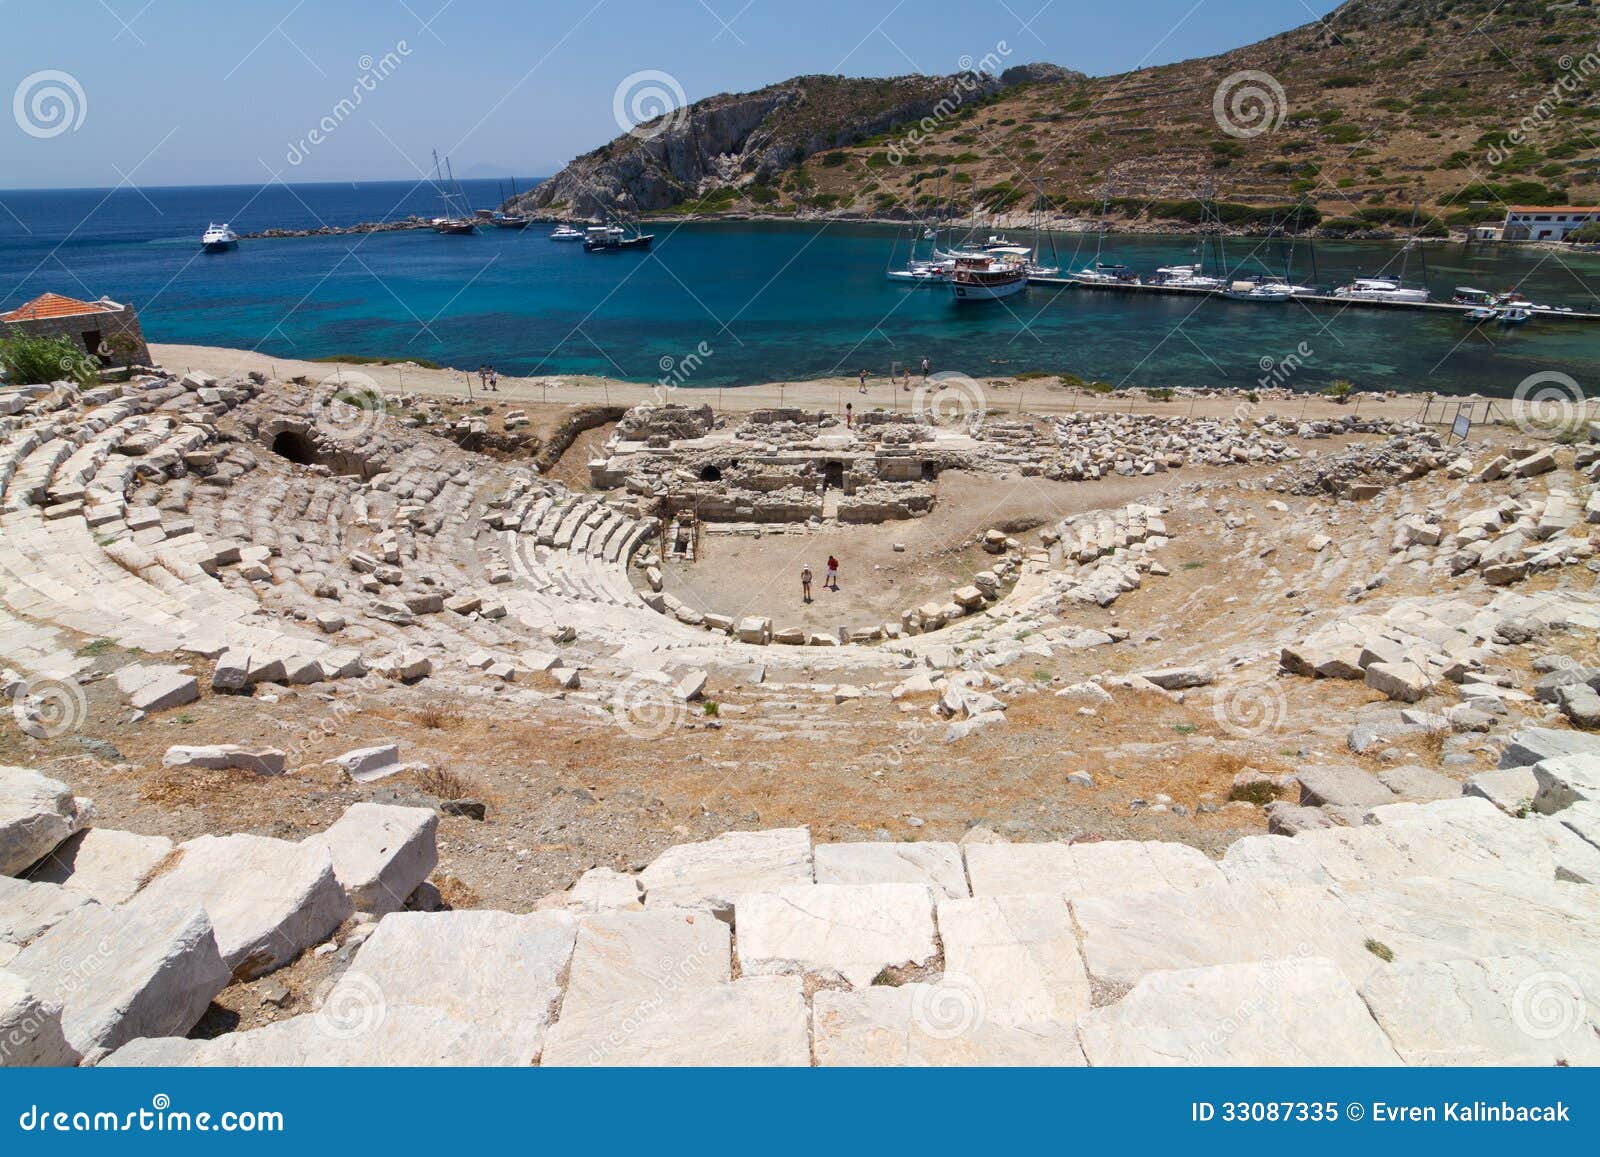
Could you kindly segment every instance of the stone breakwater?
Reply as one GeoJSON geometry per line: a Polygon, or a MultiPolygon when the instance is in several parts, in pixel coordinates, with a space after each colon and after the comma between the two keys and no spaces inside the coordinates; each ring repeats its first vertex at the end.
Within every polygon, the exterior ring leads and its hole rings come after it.
{"type": "Polygon", "coordinates": [[[240,239],[271,239],[354,235],[428,229],[432,227],[431,218],[412,216],[400,220],[376,222],[365,222],[348,225],[325,225],[310,229],[296,229],[274,228],[240,234],[240,239]]]}
{"type": "Polygon", "coordinates": [[[1010,843],[977,828],[959,843],[814,843],[806,828],[740,832],[668,849],[634,874],[599,867],[525,913],[441,910],[427,878],[437,859],[433,810],[357,803],[330,829],[297,842],[247,835],[203,836],[181,843],[93,826],[93,806],[32,769],[0,767],[0,838],[9,872],[0,882],[0,1062],[42,1065],[1203,1065],[1600,1064],[1600,742],[1552,755],[1533,738],[1507,754],[1535,790],[1517,815],[1482,797],[1372,805],[1352,828],[1244,838],[1216,861],[1181,843],[1010,843]],[[197,1040],[185,1036],[228,984],[270,972],[306,951],[334,956],[334,977],[316,1007],[261,1028],[197,1040]]]}

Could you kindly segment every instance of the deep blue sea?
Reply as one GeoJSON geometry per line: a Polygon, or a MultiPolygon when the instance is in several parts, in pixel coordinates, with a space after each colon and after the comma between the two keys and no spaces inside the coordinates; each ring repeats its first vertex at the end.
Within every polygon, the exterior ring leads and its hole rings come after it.
{"type": "MultiPolygon", "coordinates": [[[[1034,288],[1002,305],[955,306],[943,291],[898,288],[883,277],[894,245],[905,256],[904,232],[888,226],[809,223],[656,224],[654,250],[644,254],[585,255],[580,245],[550,242],[547,227],[447,238],[428,232],[246,241],[232,254],[201,255],[198,237],[210,221],[230,221],[237,231],[347,224],[441,211],[430,185],[381,183],[0,192],[0,311],[50,290],[81,297],[107,296],[136,305],[150,341],[244,347],[290,358],[348,354],[424,359],[464,368],[490,362],[509,373],[595,373],[651,381],[692,353],[700,363],[683,386],[729,386],[890,368],[928,356],[935,367],[986,376],[1040,369],[1135,385],[1252,385],[1291,355],[1301,364],[1286,383],[1307,390],[1344,377],[1366,388],[1510,394],[1529,373],[1557,370],[1600,388],[1600,325],[1537,320],[1517,330],[1472,329],[1453,316],[1354,309],[1339,310],[1034,288]]],[[[1437,300],[1461,284],[1498,291],[1515,285],[1534,300],[1600,312],[1600,258],[1479,245],[1427,247],[1427,277],[1437,300]]],[[[1315,248],[1319,284],[1333,285],[1394,263],[1397,245],[1321,242],[1315,248]]],[[[1107,255],[1143,271],[1191,257],[1192,237],[1107,237],[1107,255]]],[[[1062,233],[1054,243],[1069,269],[1093,258],[1096,238],[1062,233]]],[[[463,182],[473,207],[494,207],[506,190],[493,180],[463,182]]],[[[1252,240],[1229,239],[1227,261],[1251,267],[1252,240]]],[[[1255,257],[1279,272],[1276,248],[1255,257]]]]}

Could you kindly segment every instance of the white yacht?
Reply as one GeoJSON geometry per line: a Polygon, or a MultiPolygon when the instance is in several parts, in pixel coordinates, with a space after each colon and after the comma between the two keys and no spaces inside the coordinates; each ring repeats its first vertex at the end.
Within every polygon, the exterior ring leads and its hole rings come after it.
{"type": "Polygon", "coordinates": [[[1213,290],[1222,288],[1224,283],[1218,278],[1203,274],[1201,264],[1191,264],[1162,267],[1157,269],[1147,284],[1175,288],[1213,290]]]}
{"type": "Polygon", "coordinates": [[[1071,274],[1070,280],[1082,285],[1093,286],[1137,286],[1141,284],[1140,278],[1128,266],[1097,261],[1093,264],[1071,274]]]}
{"type": "Polygon", "coordinates": [[[1430,301],[1430,293],[1426,289],[1405,287],[1399,280],[1386,278],[1359,278],[1350,284],[1336,289],[1333,296],[1340,299],[1411,304],[1420,304],[1430,301]]]}
{"type": "Polygon", "coordinates": [[[201,243],[203,251],[207,253],[222,253],[237,248],[238,237],[228,224],[211,223],[202,235],[201,243]]]}
{"type": "Polygon", "coordinates": [[[556,227],[549,236],[549,240],[561,242],[582,242],[585,238],[585,233],[577,228],[563,224],[556,227]]]}

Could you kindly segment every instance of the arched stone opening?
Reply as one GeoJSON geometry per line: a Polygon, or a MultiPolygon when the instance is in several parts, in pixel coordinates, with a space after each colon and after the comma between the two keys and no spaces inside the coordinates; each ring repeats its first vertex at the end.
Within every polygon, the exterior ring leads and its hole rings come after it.
{"type": "Polygon", "coordinates": [[[294,430],[283,430],[275,435],[271,444],[272,451],[287,460],[300,465],[315,465],[317,454],[311,442],[304,434],[294,430]]]}
{"type": "Polygon", "coordinates": [[[709,483],[721,482],[723,476],[721,468],[715,465],[708,464],[701,469],[699,476],[701,481],[709,483]]]}

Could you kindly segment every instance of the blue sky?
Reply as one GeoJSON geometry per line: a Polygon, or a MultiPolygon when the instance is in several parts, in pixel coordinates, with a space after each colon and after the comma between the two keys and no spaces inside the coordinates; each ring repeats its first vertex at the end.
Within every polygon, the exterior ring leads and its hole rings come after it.
{"type": "Polygon", "coordinates": [[[993,53],[1008,64],[1044,60],[1099,75],[1226,50],[1322,17],[1339,5],[1337,0],[640,0],[211,0],[0,0],[0,100],[10,96],[10,117],[0,115],[0,187],[113,186],[125,179],[143,185],[404,179],[417,177],[434,148],[451,153],[458,176],[545,175],[618,133],[614,102],[624,78],[645,73],[634,85],[697,99],[723,91],[745,91],[804,72],[869,76],[948,72],[993,53]],[[319,123],[333,126],[320,141],[310,135],[319,123]]]}

